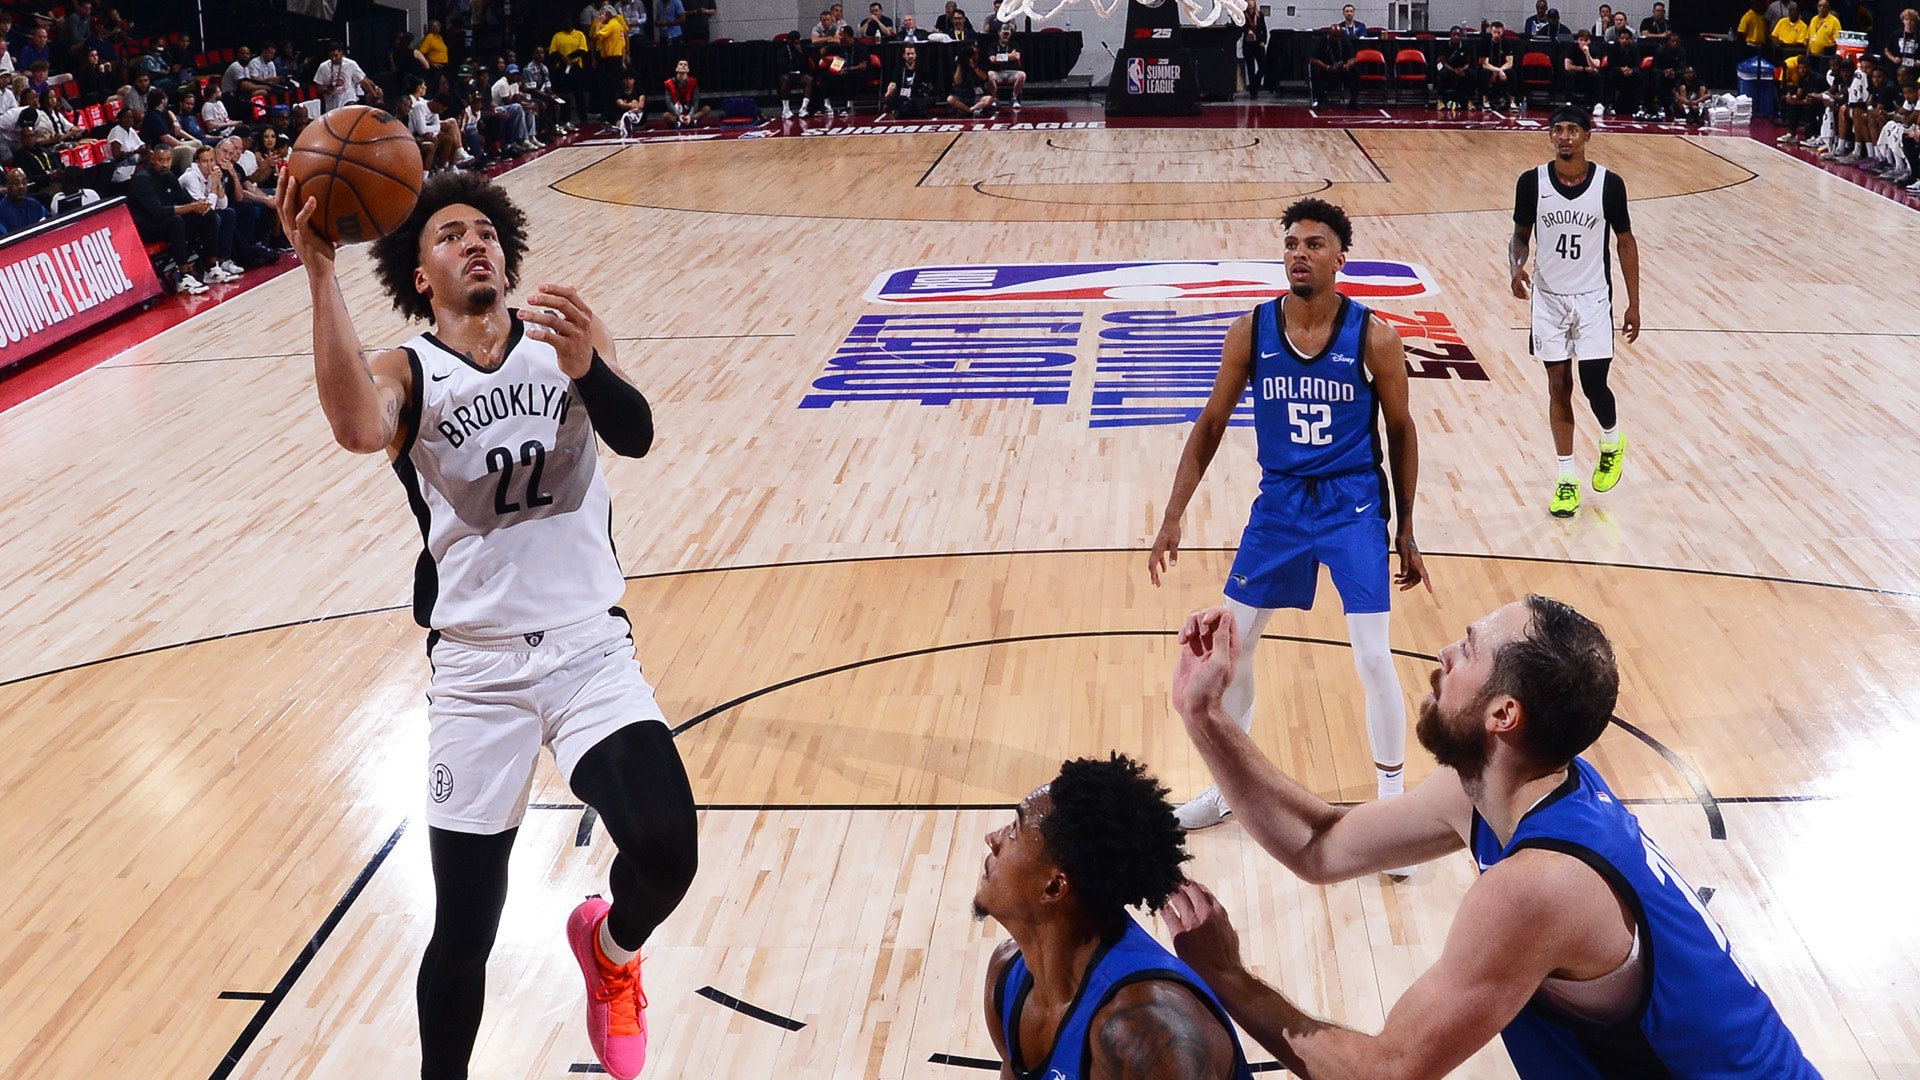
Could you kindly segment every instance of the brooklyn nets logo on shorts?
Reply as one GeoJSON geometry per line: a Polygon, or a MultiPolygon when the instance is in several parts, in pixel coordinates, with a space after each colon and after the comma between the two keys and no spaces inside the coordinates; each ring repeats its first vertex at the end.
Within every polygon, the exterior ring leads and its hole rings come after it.
{"type": "Polygon", "coordinates": [[[431,771],[430,792],[432,799],[437,803],[444,803],[453,795],[454,781],[451,769],[443,763],[435,763],[431,771]]]}

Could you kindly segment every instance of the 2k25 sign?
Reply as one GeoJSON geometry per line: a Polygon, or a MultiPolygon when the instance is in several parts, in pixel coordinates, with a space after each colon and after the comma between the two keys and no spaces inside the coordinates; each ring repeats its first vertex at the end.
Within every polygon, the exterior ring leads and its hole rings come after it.
{"type": "MultiPolygon", "coordinates": [[[[1176,300],[1268,299],[1288,290],[1285,263],[1278,260],[1015,264],[915,267],[884,272],[871,284],[865,299],[893,303],[1026,303],[1055,300],[1171,301],[1176,300]]],[[[1388,259],[1349,259],[1336,282],[1338,291],[1361,300],[1408,299],[1430,296],[1438,291],[1426,269],[1416,264],[1388,259]]]]}

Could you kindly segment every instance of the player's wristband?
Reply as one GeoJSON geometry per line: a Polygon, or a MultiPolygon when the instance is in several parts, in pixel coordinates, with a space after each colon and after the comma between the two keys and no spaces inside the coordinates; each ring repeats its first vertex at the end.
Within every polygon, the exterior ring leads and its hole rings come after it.
{"type": "Polygon", "coordinates": [[[595,350],[587,374],[573,381],[595,431],[606,445],[621,457],[643,457],[650,448],[654,433],[650,406],[641,391],[616,374],[595,350]]]}

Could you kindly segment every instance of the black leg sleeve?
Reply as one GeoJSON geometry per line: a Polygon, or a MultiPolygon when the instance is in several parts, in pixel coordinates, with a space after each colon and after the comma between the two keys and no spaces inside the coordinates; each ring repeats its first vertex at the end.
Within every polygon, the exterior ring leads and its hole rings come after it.
{"type": "Polygon", "coordinates": [[[1598,423],[1604,428],[1610,429],[1616,426],[1617,419],[1615,398],[1607,383],[1611,359],[1582,360],[1578,365],[1579,377],[1582,390],[1589,402],[1598,423]]]}
{"type": "Polygon", "coordinates": [[[436,899],[434,932],[423,957],[417,983],[417,1001],[420,1024],[423,1080],[467,1080],[469,1062],[481,1020],[485,991],[485,966],[498,928],[507,890],[509,857],[518,829],[488,836],[428,828],[436,899]]]}
{"type": "Polygon", "coordinates": [[[697,816],[688,778],[669,729],[664,724],[650,721],[627,725],[588,750],[574,770],[570,783],[576,794],[596,811],[618,850],[611,869],[612,902],[608,916],[611,938],[624,948],[637,950],[682,900],[698,868],[697,816]]]}

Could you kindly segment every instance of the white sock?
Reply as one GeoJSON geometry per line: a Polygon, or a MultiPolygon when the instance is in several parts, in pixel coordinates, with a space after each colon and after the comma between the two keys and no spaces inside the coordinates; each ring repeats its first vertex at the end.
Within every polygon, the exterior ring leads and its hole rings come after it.
{"type": "MultiPolygon", "coordinates": [[[[1600,442],[1602,446],[1616,446],[1619,441],[1618,427],[1611,428],[1604,428],[1601,433],[1600,442]]],[[[1571,459],[1564,459],[1570,463],[1571,459]]]]}
{"type": "Polygon", "coordinates": [[[1562,481],[1574,479],[1576,475],[1574,469],[1574,458],[1570,455],[1556,457],[1558,473],[1556,478],[1562,481]]]}
{"type": "MultiPolygon", "coordinates": [[[[1389,612],[1346,615],[1355,666],[1364,691],[1366,727],[1373,761],[1379,763],[1399,763],[1405,761],[1406,721],[1404,700],[1388,641],[1389,612]]],[[[1396,768],[1394,784],[1400,784],[1399,772],[1396,768]]]]}
{"type": "Polygon", "coordinates": [[[1404,793],[1404,766],[1390,769],[1381,769],[1376,765],[1377,796],[1383,799],[1393,797],[1404,793]]]}
{"type": "Polygon", "coordinates": [[[638,955],[637,951],[624,949],[615,942],[610,931],[609,920],[603,917],[599,925],[597,933],[599,948],[606,960],[619,967],[629,963],[638,955]]]}

